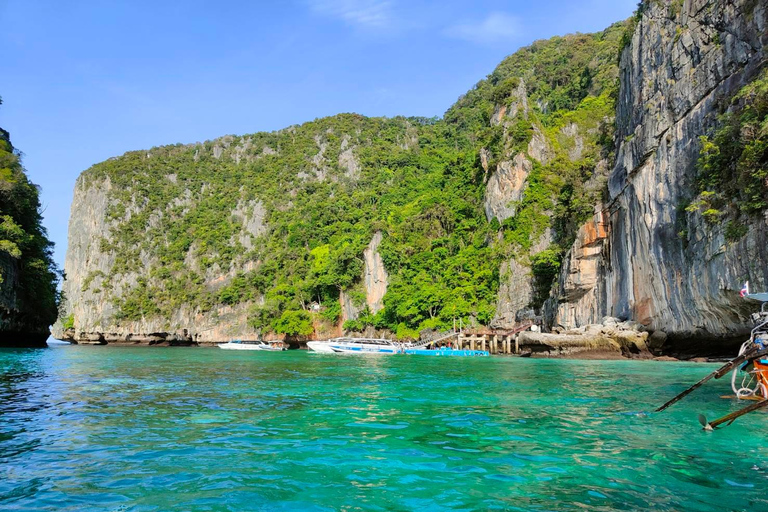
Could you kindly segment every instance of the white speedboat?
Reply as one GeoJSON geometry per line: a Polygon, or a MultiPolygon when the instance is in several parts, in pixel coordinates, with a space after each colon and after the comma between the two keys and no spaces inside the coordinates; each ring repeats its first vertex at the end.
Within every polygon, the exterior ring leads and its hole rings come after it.
{"type": "Polygon", "coordinates": [[[350,338],[342,337],[323,341],[311,341],[306,344],[311,351],[322,353],[357,354],[378,354],[391,355],[404,352],[400,344],[385,339],[367,338],[350,338]]]}
{"type": "Polygon", "coordinates": [[[266,342],[258,340],[254,341],[232,340],[230,342],[218,345],[220,349],[233,350],[251,350],[274,351],[282,351],[287,349],[281,341],[266,342]]]}

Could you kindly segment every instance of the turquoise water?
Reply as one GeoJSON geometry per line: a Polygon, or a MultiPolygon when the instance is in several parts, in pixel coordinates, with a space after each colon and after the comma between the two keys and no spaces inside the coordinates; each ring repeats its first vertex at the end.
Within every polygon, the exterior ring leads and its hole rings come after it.
{"type": "Polygon", "coordinates": [[[645,413],[713,369],[712,365],[623,361],[572,361],[501,358],[435,358],[412,356],[326,356],[295,352],[271,353],[230,352],[214,349],[65,347],[42,350],[0,350],[0,510],[129,511],[320,510],[567,510],[684,510],[689,511],[768,510],[768,477],[767,414],[753,414],[714,434],[701,431],[695,416],[701,412],[712,419],[739,406],[717,396],[728,392],[727,382],[714,382],[663,414],[645,413]]]}

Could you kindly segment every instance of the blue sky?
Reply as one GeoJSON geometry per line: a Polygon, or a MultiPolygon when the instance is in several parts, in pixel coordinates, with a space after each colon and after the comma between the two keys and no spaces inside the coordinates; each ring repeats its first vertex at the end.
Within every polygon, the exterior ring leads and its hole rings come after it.
{"type": "Polygon", "coordinates": [[[0,0],[0,47],[4,48],[0,65],[0,126],[10,131],[14,145],[24,152],[24,163],[32,180],[41,186],[45,223],[56,246],[56,261],[63,267],[68,216],[74,183],[79,173],[93,164],[126,151],[179,142],[190,143],[224,135],[268,131],[341,112],[355,112],[370,116],[419,115],[438,116],[509,54],[535,40],[573,32],[594,32],[631,15],[638,0],[439,1],[423,0],[288,0],[284,1],[140,0],[120,1],[0,0]]]}

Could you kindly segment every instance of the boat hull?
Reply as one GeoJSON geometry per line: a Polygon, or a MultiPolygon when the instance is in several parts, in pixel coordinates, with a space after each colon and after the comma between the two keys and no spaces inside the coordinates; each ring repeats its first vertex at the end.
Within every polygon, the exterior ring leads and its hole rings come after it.
{"type": "Polygon", "coordinates": [[[330,348],[330,345],[326,342],[312,341],[307,343],[308,348],[313,352],[322,353],[329,353],[331,354],[335,352],[330,348]]]}
{"type": "Polygon", "coordinates": [[[398,347],[389,345],[364,345],[352,343],[345,343],[317,341],[307,342],[308,347],[312,352],[331,354],[350,354],[367,355],[371,354],[376,355],[392,355],[401,353],[398,347]]]}
{"type": "Polygon", "coordinates": [[[232,343],[227,343],[225,344],[220,344],[219,348],[226,350],[240,350],[263,351],[281,351],[285,349],[259,345],[253,344],[248,344],[242,343],[238,344],[232,343]]]}

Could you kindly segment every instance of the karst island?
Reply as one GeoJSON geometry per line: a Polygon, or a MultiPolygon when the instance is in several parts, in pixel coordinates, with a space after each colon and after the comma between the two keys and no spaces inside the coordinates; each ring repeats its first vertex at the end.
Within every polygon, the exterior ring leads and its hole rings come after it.
{"type": "Polygon", "coordinates": [[[255,3],[30,3],[11,0],[0,7],[5,24],[0,143],[0,509],[12,511],[405,510],[768,510],[768,452],[763,445],[768,406],[768,5],[764,0],[668,0],[516,3],[355,0],[300,0],[277,5],[255,3]]]}

